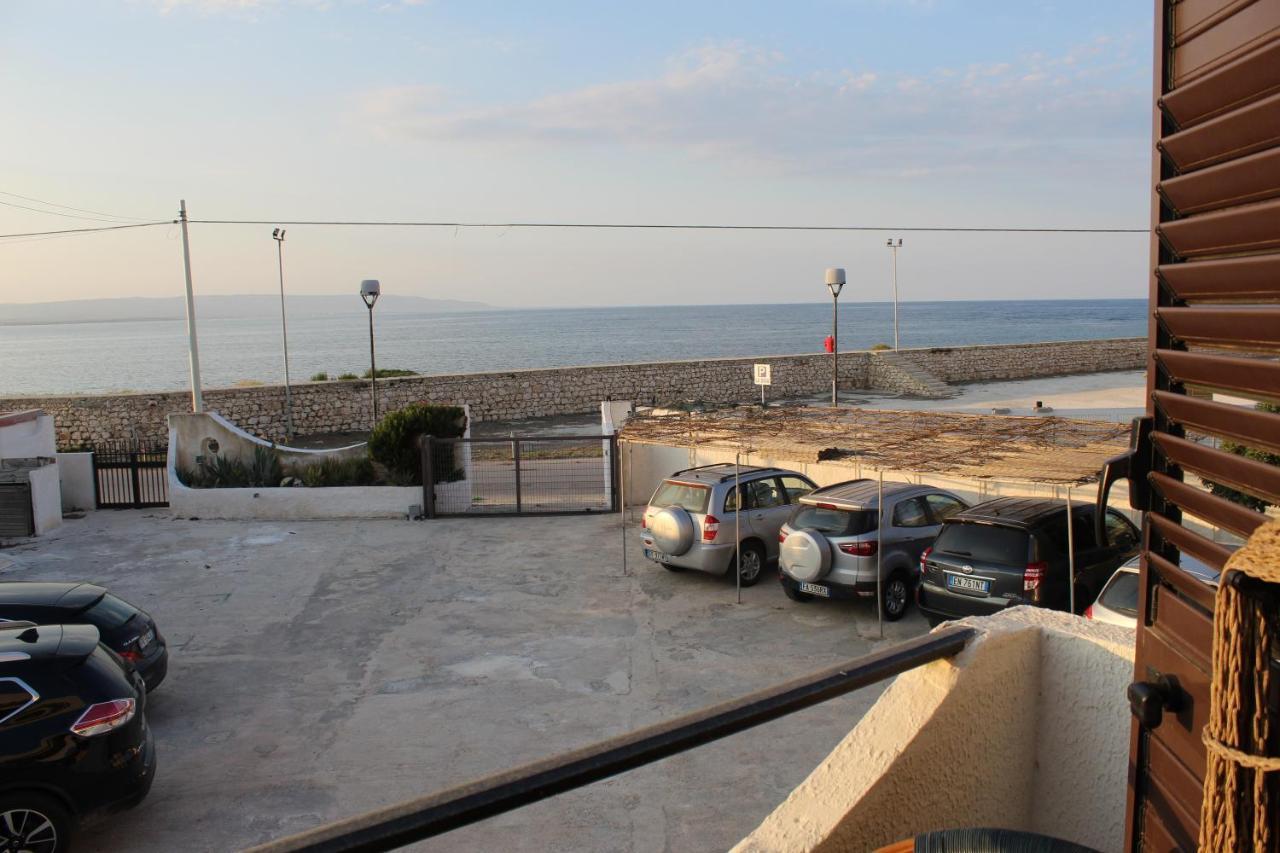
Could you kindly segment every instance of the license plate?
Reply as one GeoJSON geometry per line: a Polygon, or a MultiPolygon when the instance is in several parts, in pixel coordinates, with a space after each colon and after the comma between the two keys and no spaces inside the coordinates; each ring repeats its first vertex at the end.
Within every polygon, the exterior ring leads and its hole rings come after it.
{"type": "Polygon", "coordinates": [[[947,573],[947,588],[962,592],[983,595],[989,595],[990,587],[990,581],[987,579],[967,577],[947,573]]]}
{"type": "Polygon", "coordinates": [[[823,597],[830,597],[830,589],[826,586],[803,582],[798,585],[801,592],[815,595],[823,597]]]}
{"type": "Polygon", "coordinates": [[[142,635],[139,641],[139,649],[147,649],[155,640],[155,634],[154,629],[150,629],[142,635]]]}
{"type": "Polygon", "coordinates": [[[644,549],[645,557],[653,561],[660,563],[668,561],[670,558],[666,554],[650,549],[644,549]]]}

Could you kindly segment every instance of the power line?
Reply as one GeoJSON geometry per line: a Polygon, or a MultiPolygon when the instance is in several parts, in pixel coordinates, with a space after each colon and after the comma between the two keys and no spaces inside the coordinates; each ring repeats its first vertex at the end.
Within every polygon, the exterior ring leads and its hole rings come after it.
{"type": "Polygon", "coordinates": [[[190,219],[190,224],[386,227],[480,228],[579,229],[694,230],[786,231],[885,232],[1018,233],[1148,234],[1149,228],[1065,228],[1043,227],[969,227],[947,226],[794,225],[677,224],[635,223],[525,222],[490,223],[486,222],[339,220],[292,220],[282,219],[260,220],[190,219]]]}
{"type": "Polygon", "coordinates": [[[67,213],[28,206],[0,199],[0,205],[11,207],[43,214],[75,219],[100,222],[116,222],[120,220],[87,215],[67,213]]]}
{"type": "Polygon", "coordinates": [[[0,239],[13,238],[38,237],[61,235],[68,235],[101,232],[175,224],[177,220],[158,221],[106,226],[19,233],[5,234],[0,234],[0,239]]]}
{"type": "Polygon", "coordinates": [[[118,220],[146,221],[145,218],[120,215],[69,206],[51,202],[41,199],[0,190],[0,195],[7,196],[33,202],[47,206],[105,217],[118,220]]]}

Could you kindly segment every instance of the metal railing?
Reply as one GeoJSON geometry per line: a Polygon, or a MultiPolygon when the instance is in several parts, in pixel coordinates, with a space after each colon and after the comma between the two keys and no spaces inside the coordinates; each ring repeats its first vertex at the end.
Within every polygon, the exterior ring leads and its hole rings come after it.
{"type": "Polygon", "coordinates": [[[569,752],[402,803],[334,822],[253,848],[258,853],[364,851],[389,850],[454,830],[654,762],[725,737],[884,680],[927,663],[957,655],[977,632],[972,628],[956,625],[758,692],[569,752]]]}

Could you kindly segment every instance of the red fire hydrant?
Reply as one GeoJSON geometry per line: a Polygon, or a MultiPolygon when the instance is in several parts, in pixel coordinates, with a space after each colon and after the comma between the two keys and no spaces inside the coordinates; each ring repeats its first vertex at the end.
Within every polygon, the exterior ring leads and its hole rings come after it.
{"type": "Polygon", "coordinates": [[[834,353],[834,348],[835,342],[833,336],[827,335],[824,341],[824,348],[827,353],[834,353]]]}

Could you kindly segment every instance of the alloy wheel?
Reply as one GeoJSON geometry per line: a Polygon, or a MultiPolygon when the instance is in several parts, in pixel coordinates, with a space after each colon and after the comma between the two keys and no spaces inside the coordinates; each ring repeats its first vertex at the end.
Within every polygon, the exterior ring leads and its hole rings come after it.
{"type": "Polygon", "coordinates": [[[37,810],[26,808],[16,808],[0,813],[0,853],[52,853],[58,849],[58,837],[57,828],[49,817],[37,810]]]}
{"type": "Polygon", "coordinates": [[[753,549],[746,549],[741,552],[741,578],[745,581],[750,581],[755,579],[759,575],[763,568],[763,562],[759,553],[753,549]]]}
{"type": "Polygon", "coordinates": [[[907,591],[905,583],[899,579],[891,580],[885,591],[885,611],[896,616],[904,611],[907,603],[907,591]]]}

